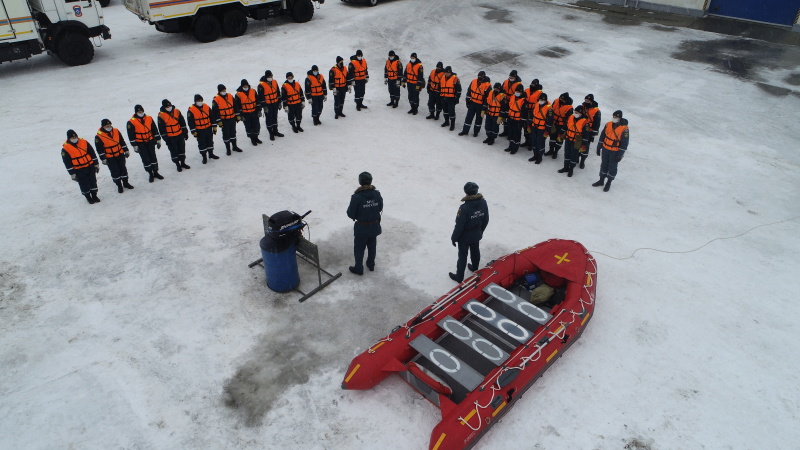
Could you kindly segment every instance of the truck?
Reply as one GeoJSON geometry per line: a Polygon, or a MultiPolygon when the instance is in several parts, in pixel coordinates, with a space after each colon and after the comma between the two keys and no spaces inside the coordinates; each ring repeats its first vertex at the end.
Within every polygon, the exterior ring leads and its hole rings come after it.
{"type": "Polygon", "coordinates": [[[27,59],[34,55],[47,52],[56,56],[67,65],[74,66],[90,63],[94,56],[94,47],[92,39],[99,36],[103,39],[111,39],[110,30],[104,24],[102,8],[95,0],[0,0],[0,63],[22,59],[27,59]]]}
{"type": "Polygon", "coordinates": [[[262,20],[284,14],[289,14],[297,23],[304,23],[312,19],[315,7],[314,3],[322,4],[325,0],[124,0],[125,7],[143,21],[155,26],[158,31],[168,33],[191,32],[198,41],[205,43],[217,40],[223,32],[228,37],[238,37],[246,32],[249,18],[256,20],[262,20]]]}

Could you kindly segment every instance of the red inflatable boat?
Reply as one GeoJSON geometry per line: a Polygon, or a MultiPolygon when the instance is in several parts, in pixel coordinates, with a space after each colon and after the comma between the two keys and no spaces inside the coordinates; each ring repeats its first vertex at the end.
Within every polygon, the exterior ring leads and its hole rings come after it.
{"type": "Polygon", "coordinates": [[[522,394],[580,337],[594,310],[597,270],[595,260],[579,242],[565,240],[550,240],[492,261],[420,313],[353,359],[345,375],[341,388],[353,390],[370,389],[393,373],[397,373],[411,386],[441,410],[442,419],[432,431],[429,448],[435,450],[469,448],[521,398],[522,394]],[[527,300],[537,279],[555,289],[544,288],[554,293],[548,303],[535,305],[527,300]]]}

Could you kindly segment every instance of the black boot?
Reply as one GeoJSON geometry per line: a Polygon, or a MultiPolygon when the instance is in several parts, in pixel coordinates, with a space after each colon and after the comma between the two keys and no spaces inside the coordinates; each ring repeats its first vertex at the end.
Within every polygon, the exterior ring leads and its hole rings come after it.
{"type": "Polygon", "coordinates": [[[202,159],[202,164],[207,164],[208,161],[207,156],[207,151],[203,151],[202,153],[201,151],[202,159]]]}
{"type": "Polygon", "coordinates": [[[255,142],[258,144],[262,144],[263,142],[259,139],[257,135],[254,138],[255,142]]]}
{"type": "Polygon", "coordinates": [[[532,157],[528,159],[529,162],[536,161],[537,157],[537,155],[536,155],[532,156],[532,157]]]}
{"type": "Polygon", "coordinates": [[[511,152],[512,150],[512,146],[509,142],[509,145],[503,150],[506,152],[511,152]]]}
{"type": "Polygon", "coordinates": [[[438,120],[440,116],[441,110],[437,110],[435,113],[434,118],[436,120],[438,120]]]}
{"type": "Polygon", "coordinates": [[[442,123],[441,127],[448,127],[450,124],[449,118],[447,117],[445,117],[445,121],[442,123]]]}
{"type": "Polygon", "coordinates": [[[557,159],[558,155],[558,153],[560,149],[555,149],[552,154],[552,159],[557,159]]]}
{"type": "Polygon", "coordinates": [[[163,176],[159,174],[157,170],[154,170],[152,174],[154,177],[160,180],[163,180],[164,178],[163,176]]]}
{"type": "Polygon", "coordinates": [[[469,127],[464,127],[460,133],[459,132],[458,136],[463,136],[468,134],[469,132],[469,127]]]}
{"type": "Polygon", "coordinates": [[[154,174],[151,171],[149,177],[149,182],[152,183],[154,182],[155,178],[154,174]]]}
{"type": "Polygon", "coordinates": [[[339,116],[344,118],[345,117],[347,116],[342,112],[339,112],[339,116]]]}
{"type": "Polygon", "coordinates": [[[114,182],[117,186],[118,193],[123,193],[124,191],[121,179],[114,182]]]}
{"type": "Polygon", "coordinates": [[[250,138],[252,146],[257,146],[258,144],[257,140],[256,140],[255,136],[251,136],[250,138]]]}
{"type": "Polygon", "coordinates": [[[487,136],[487,138],[482,141],[482,143],[487,144],[488,144],[488,143],[491,139],[491,138],[487,136]]]}
{"type": "Polygon", "coordinates": [[[225,142],[226,151],[226,155],[230,155],[232,154],[231,151],[230,142],[225,142]]]}
{"type": "Polygon", "coordinates": [[[293,124],[292,125],[292,130],[294,133],[298,133],[299,132],[297,126],[293,124]]]}
{"type": "Polygon", "coordinates": [[[300,122],[297,123],[297,128],[299,132],[303,132],[304,131],[300,125],[300,122]]]}
{"type": "Polygon", "coordinates": [[[563,167],[556,172],[561,173],[565,173],[569,172],[570,168],[568,167],[568,163],[565,163],[564,167],[563,167]]]}
{"type": "Polygon", "coordinates": [[[568,171],[567,174],[568,177],[572,177],[573,175],[574,166],[570,166],[568,171]]]}
{"type": "Polygon", "coordinates": [[[510,154],[513,155],[517,153],[518,151],[519,146],[520,145],[517,144],[513,145],[511,151],[510,149],[510,154]]]}
{"type": "Polygon", "coordinates": [[[535,164],[540,164],[542,161],[542,156],[544,156],[540,153],[541,154],[537,154],[535,161],[535,164]]]}
{"type": "Polygon", "coordinates": [[[212,159],[219,159],[219,157],[215,155],[213,150],[209,150],[208,153],[208,157],[212,159]]]}
{"type": "Polygon", "coordinates": [[[396,99],[394,103],[393,108],[397,108],[399,105],[399,99],[396,99]]]}
{"type": "Polygon", "coordinates": [[[176,166],[178,172],[182,172],[183,169],[180,163],[181,162],[175,162],[176,166]]]}
{"type": "Polygon", "coordinates": [[[429,111],[429,115],[425,117],[427,118],[425,119],[434,119],[435,117],[434,111],[430,110],[429,111]]]}
{"type": "Polygon", "coordinates": [[[127,188],[128,189],[134,189],[134,186],[128,183],[127,179],[123,179],[122,182],[123,187],[127,188]]]}
{"type": "Polygon", "coordinates": [[[242,152],[242,149],[239,148],[236,143],[236,139],[233,139],[229,142],[231,142],[231,146],[233,151],[238,152],[242,152]]]}
{"type": "Polygon", "coordinates": [[[604,187],[603,191],[606,192],[610,190],[610,187],[612,180],[610,177],[606,182],[605,186],[604,187]]]}
{"type": "Polygon", "coordinates": [[[360,111],[361,110],[362,106],[360,102],[356,102],[356,107],[357,111],[360,111]]]}
{"type": "Polygon", "coordinates": [[[269,134],[269,137],[270,141],[274,141],[275,139],[275,133],[270,129],[268,130],[269,134]]]}
{"type": "Polygon", "coordinates": [[[597,187],[601,186],[603,185],[605,181],[605,177],[603,177],[601,176],[599,180],[592,184],[592,186],[597,187]]]}
{"type": "Polygon", "coordinates": [[[495,140],[495,138],[489,138],[487,143],[487,145],[491,145],[490,146],[494,144],[495,140]]]}
{"type": "Polygon", "coordinates": [[[394,106],[394,100],[392,100],[394,99],[390,100],[390,102],[385,105],[387,106],[394,106]]]}
{"type": "Polygon", "coordinates": [[[90,194],[83,194],[87,200],[88,203],[92,204],[96,203],[95,202],[90,194]]]}
{"type": "Polygon", "coordinates": [[[458,283],[461,283],[463,280],[463,278],[459,278],[456,274],[451,272],[450,274],[449,272],[449,277],[454,281],[458,283]]]}
{"type": "Polygon", "coordinates": [[[92,192],[91,194],[92,200],[95,202],[93,203],[98,203],[101,201],[97,195],[97,192],[92,192]]]}
{"type": "Polygon", "coordinates": [[[478,265],[474,265],[470,263],[466,265],[468,266],[467,267],[470,271],[474,272],[478,269],[478,265]]]}
{"type": "Polygon", "coordinates": [[[453,131],[455,126],[455,118],[452,118],[451,120],[450,127],[450,131],[453,131]]]}
{"type": "Polygon", "coordinates": [[[549,146],[549,150],[544,153],[544,156],[551,156],[555,151],[555,146],[554,142],[550,142],[549,146]]]}
{"type": "Polygon", "coordinates": [[[185,163],[185,157],[183,157],[180,162],[181,167],[184,169],[190,169],[191,167],[185,163]]]}
{"type": "Polygon", "coordinates": [[[360,107],[363,109],[368,109],[368,106],[367,106],[363,104],[363,99],[360,104],[360,107]]]}
{"type": "Polygon", "coordinates": [[[476,128],[473,133],[473,137],[477,137],[479,133],[480,129],[478,128],[476,128]]]}
{"type": "Polygon", "coordinates": [[[335,119],[338,119],[340,115],[338,112],[335,112],[335,119]]]}
{"type": "Polygon", "coordinates": [[[277,127],[274,131],[274,136],[279,137],[284,137],[284,134],[280,133],[277,129],[277,127]]]}
{"type": "Polygon", "coordinates": [[[351,273],[359,275],[363,275],[363,269],[362,271],[358,271],[355,266],[349,266],[349,270],[351,273]]]}
{"type": "Polygon", "coordinates": [[[580,158],[579,168],[582,169],[586,168],[585,167],[585,160],[586,160],[588,155],[581,155],[580,158]]]}

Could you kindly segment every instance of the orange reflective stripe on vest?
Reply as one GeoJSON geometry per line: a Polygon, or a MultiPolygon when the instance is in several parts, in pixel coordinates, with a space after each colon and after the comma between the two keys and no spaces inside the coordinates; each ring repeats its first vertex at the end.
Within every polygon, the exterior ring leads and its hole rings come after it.
{"type": "Polygon", "coordinates": [[[159,117],[165,124],[167,136],[172,137],[178,136],[182,134],[182,130],[179,122],[177,118],[180,117],[180,113],[177,109],[173,108],[173,113],[168,113],[163,111],[159,112],[159,117]]]}
{"type": "Polygon", "coordinates": [[[501,92],[497,94],[494,90],[489,93],[487,98],[488,110],[488,114],[491,116],[499,116],[502,108],[502,101],[505,97],[505,94],[501,92]]]}
{"type": "Polygon", "coordinates": [[[221,119],[229,119],[235,116],[234,110],[233,99],[233,95],[225,93],[227,94],[224,97],[220,95],[216,95],[214,99],[218,107],[219,115],[221,119]]]}
{"type": "Polygon", "coordinates": [[[580,138],[587,120],[586,118],[582,117],[576,120],[573,114],[572,116],[569,117],[567,122],[566,139],[570,141],[575,142],[580,138]]]}
{"type": "Polygon", "coordinates": [[[399,73],[400,64],[399,60],[395,59],[396,60],[387,60],[385,65],[388,80],[397,80],[399,73]]]}
{"type": "Polygon", "coordinates": [[[251,113],[255,111],[256,107],[256,94],[253,89],[249,89],[247,92],[241,91],[237,91],[237,97],[239,100],[241,107],[241,113],[251,113]]]}
{"type": "Polygon", "coordinates": [[[92,158],[88,152],[88,144],[86,140],[79,138],[77,143],[73,144],[68,141],[63,144],[63,149],[70,155],[73,169],[81,169],[90,166],[92,162],[92,158]]]}
{"type": "Polygon", "coordinates": [[[291,83],[284,83],[284,87],[286,91],[287,103],[290,104],[297,104],[301,103],[300,93],[300,89],[295,87],[298,83],[294,81],[291,83]]]}
{"type": "Polygon", "coordinates": [[[522,107],[525,101],[524,97],[518,97],[512,96],[510,98],[509,105],[508,118],[511,120],[520,120],[521,116],[522,107]]]}
{"type": "Polygon", "coordinates": [[[441,80],[443,77],[443,73],[438,73],[435,68],[429,75],[429,80],[428,87],[430,91],[435,92],[439,92],[440,88],[441,80]]]}
{"type": "Polygon", "coordinates": [[[613,122],[608,122],[604,130],[602,147],[606,149],[612,151],[618,151],[622,136],[625,130],[627,130],[627,126],[623,125],[620,125],[615,128],[613,126],[613,122]]]}
{"type": "Polygon", "coordinates": [[[366,78],[367,66],[367,62],[365,58],[360,61],[356,60],[351,60],[351,64],[353,65],[354,71],[354,80],[363,80],[366,78]]]}
{"type": "Polygon", "coordinates": [[[205,129],[211,126],[210,115],[210,109],[207,104],[204,104],[202,108],[203,109],[199,108],[195,105],[190,106],[189,110],[192,114],[194,121],[194,129],[205,129]]]}
{"type": "Polygon", "coordinates": [[[468,95],[469,100],[475,103],[483,104],[486,96],[486,92],[488,87],[490,83],[478,83],[478,79],[475,79],[471,82],[469,90],[468,95]]]}
{"type": "Polygon", "coordinates": [[[320,75],[314,76],[312,75],[307,77],[310,80],[311,90],[310,94],[313,96],[319,96],[323,95],[324,78],[320,75]]]}
{"type": "Polygon", "coordinates": [[[97,135],[103,145],[104,152],[106,158],[110,158],[118,156],[124,152],[120,144],[121,138],[119,130],[115,128],[109,133],[102,128],[97,131],[97,135]]]}
{"type": "Polygon", "coordinates": [[[153,125],[153,121],[152,117],[147,115],[142,118],[135,116],[131,119],[130,123],[132,123],[134,127],[136,142],[147,142],[153,140],[154,138],[152,131],[153,125]]]}
{"type": "Polygon", "coordinates": [[[545,129],[546,127],[547,114],[551,107],[549,103],[547,103],[543,106],[538,104],[538,101],[534,107],[533,119],[532,123],[535,128],[540,129],[545,129]]]}
{"type": "Polygon", "coordinates": [[[417,84],[419,80],[418,76],[421,63],[413,63],[409,62],[406,67],[406,82],[410,84],[417,84]]]}
{"type": "Polygon", "coordinates": [[[279,96],[277,82],[274,80],[268,83],[264,81],[259,82],[263,89],[264,102],[267,104],[273,104],[279,101],[279,96]]]}
{"type": "Polygon", "coordinates": [[[439,81],[439,89],[441,97],[446,97],[451,98],[455,96],[456,92],[455,86],[458,81],[458,76],[453,75],[448,78],[442,75],[439,81]]]}
{"type": "Polygon", "coordinates": [[[337,65],[332,68],[334,76],[333,82],[335,88],[341,88],[346,86],[347,76],[348,71],[346,67],[341,68],[337,65]]]}

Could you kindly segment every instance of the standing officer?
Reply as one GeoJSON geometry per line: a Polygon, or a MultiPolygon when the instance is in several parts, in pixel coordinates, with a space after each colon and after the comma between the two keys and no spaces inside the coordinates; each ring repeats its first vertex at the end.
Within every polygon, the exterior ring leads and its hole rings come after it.
{"type": "Polygon", "coordinates": [[[292,127],[294,133],[305,131],[301,128],[302,114],[302,109],[304,108],[303,95],[303,90],[299,83],[294,80],[293,72],[286,72],[286,78],[281,89],[281,98],[284,110],[287,112],[289,121],[292,127]]]}
{"type": "Polygon", "coordinates": [[[522,130],[524,127],[524,118],[528,116],[526,102],[524,95],[524,90],[522,85],[518,84],[513,96],[509,96],[508,107],[508,134],[509,142],[508,147],[504,150],[513,155],[518,151],[522,134],[522,130]]]}
{"type": "Polygon", "coordinates": [[[231,150],[238,152],[243,152],[236,144],[236,123],[241,119],[236,114],[233,95],[229,94],[222,83],[217,86],[218,93],[214,98],[212,102],[212,119],[222,131],[222,135],[226,150],[226,155],[231,155],[231,150]]]}
{"type": "Polygon", "coordinates": [[[545,151],[545,140],[549,135],[553,122],[553,112],[546,93],[541,93],[536,104],[535,104],[532,112],[531,131],[531,145],[535,154],[527,161],[535,161],[535,164],[540,164],[545,151]]]}
{"type": "Polygon", "coordinates": [[[503,116],[506,112],[508,107],[508,101],[504,92],[502,92],[502,86],[498,81],[494,86],[487,96],[486,102],[482,114],[487,115],[486,124],[486,132],[487,138],[482,142],[492,146],[498,135],[499,125],[503,120],[503,116]]]}
{"type": "Polygon", "coordinates": [[[393,49],[388,52],[388,58],[385,64],[384,74],[385,82],[388,87],[390,98],[390,102],[385,106],[391,106],[396,109],[398,106],[400,95],[400,86],[403,76],[403,68],[393,49]]]}
{"type": "MultiPolygon", "coordinates": [[[[522,84],[522,79],[518,75],[517,70],[512,70],[510,73],[508,78],[503,82],[502,87],[503,91],[506,95],[508,99],[511,99],[516,91],[517,86],[522,84]]],[[[509,129],[505,125],[503,131],[500,136],[508,136],[509,129]]]]}
{"type": "Polygon", "coordinates": [[[427,105],[429,110],[429,114],[425,119],[431,119],[438,120],[442,107],[440,100],[440,82],[444,72],[443,63],[439,61],[429,75],[426,88],[428,95],[428,101],[427,105]]]}
{"type": "Polygon", "coordinates": [[[336,56],[336,64],[329,70],[329,89],[333,92],[334,102],[335,119],[346,116],[343,112],[343,107],[346,95],[351,89],[348,83],[348,69],[344,65],[342,56],[336,56]]]}
{"type": "MultiPolygon", "coordinates": [[[[590,93],[585,97],[583,105],[588,122],[589,121],[592,131],[592,135],[590,138],[590,145],[594,140],[595,136],[597,136],[601,126],[601,115],[598,103],[594,100],[594,96],[590,93]]],[[[580,169],[584,169],[585,165],[585,161],[589,155],[588,148],[586,152],[580,155],[580,169]]]]}
{"type": "Polygon", "coordinates": [[[572,103],[573,101],[568,92],[564,92],[553,102],[552,107],[554,115],[554,122],[550,133],[549,150],[545,155],[552,155],[552,159],[556,159],[560,150],[566,129],[566,124],[567,118],[571,116],[573,112],[572,103]]]}
{"type": "Polygon", "coordinates": [[[125,141],[119,130],[113,127],[110,119],[103,119],[95,137],[95,146],[102,164],[107,165],[113,181],[117,186],[119,193],[123,193],[123,188],[133,189],[134,187],[128,183],[128,174],[126,166],[126,160],[129,155],[129,151],[125,141]]]}
{"type": "Polygon", "coordinates": [[[265,75],[261,78],[258,89],[258,97],[260,102],[260,106],[264,109],[265,122],[271,141],[275,141],[275,137],[284,137],[284,135],[278,131],[277,118],[278,111],[280,108],[280,93],[277,82],[273,79],[273,75],[270,70],[266,70],[265,75]]]}
{"type": "MultiPolygon", "coordinates": [[[[539,97],[542,93],[542,87],[539,83],[539,79],[533,79],[529,87],[525,89],[524,94],[526,101],[526,106],[528,114],[525,121],[529,123],[532,118],[531,114],[533,113],[534,107],[538,102],[539,97]]],[[[533,149],[533,144],[531,134],[533,130],[528,127],[523,127],[525,140],[521,145],[528,148],[530,152],[533,149]]]]}
{"type": "Polygon", "coordinates": [[[369,79],[367,63],[366,58],[364,60],[362,50],[357,50],[355,55],[350,57],[350,62],[348,68],[348,73],[350,77],[349,83],[355,87],[354,99],[358,112],[362,109],[368,109],[366,105],[363,104],[363,100],[365,92],[365,86],[369,79]]]}
{"type": "Polygon", "coordinates": [[[613,113],[612,121],[607,123],[598,142],[597,150],[597,154],[600,155],[602,149],[602,155],[600,171],[600,179],[591,185],[597,187],[602,185],[607,177],[607,180],[603,190],[607,192],[610,188],[611,183],[616,176],[618,164],[622,159],[629,143],[629,132],[627,119],[623,118],[622,110],[618,110],[613,113]]]}
{"type": "Polygon", "coordinates": [[[471,262],[468,267],[473,272],[478,269],[480,261],[480,252],[479,243],[489,222],[489,214],[487,202],[478,192],[479,186],[473,182],[467,182],[463,188],[466,196],[462,198],[463,203],[459,208],[456,218],[455,225],[451,238],[452,245],[458,247],[458,257],[456,273],[449,273],[450,278],[459,283],[463,281],[465,270],[467,266],[467,255],[469,251],[471,262]]]}
{"type": "Polygon", "coordinates": [[[491,89],[490,79],[486,75],[484,71],[480,71],[476,79],[472,80],[468,89],[467,96],[467,112],[462,132],[459,133],[459,136],[467,135],[474,117],[475,123],[473,137],[478,136],[482,123],[482,113],[484,108],[484,104],[488,93],[491,89]]]}
{"type": "Polygon", "coordinates": [[[318,65],[313,65],[307,73],[307,77],[305,81],[306,97],[312,108],[312,115],[314,126],[321,124],[321,122],[319,118],[323,109],[323,102],[327,100],[327,88],[324,77],[324,76],[319,73],[318,65]]]}
{"type": "Polygon", "coordinates": [[[64,164],[73,181],[78,182],[81,192],[90,204],[100,202],[97,193],[96,173],[100,170],[94,149],[86,140],[78,137],[76,132],[71,129],[67,131],[67,139],[62,146],[61,156],[64,164]]]}
{"type": "Polygon", "coordinates": [[[151,116],[145,114],[143,107],[140,105],[135,105],[135,115],[127,122],[127,133],[132,146],[135,153],[138,153],[142,161],[144,168],[149,174],[149,182],[152,183],[155,178],[161,180],[165,179],[158,172],[158,164],[156,152],[156,148],[161,148],[161,137],[151,116]]]}
{"type": "Polygon", "coordinates": [[[407,86],[409,103],[412,108],[406,113],[415,115],[418,113],[419,101],[419,93],[425,85],[422,62],[417,57],[417,53],[412,53],[409,61],[406,66],[403,78],[402,86],[407,86]]]}
{"type": "Polygon", "coordinates": [[[202,157],[202,163],[207,164],[208,158],[215,159],[220,159],[213,152],[213,134],[217,134],[217,124],[212,125],[211,116],[212,112],[210,107],[203,102],[203,97],[199,94],[195,94],[194,99],[194,103],[187,109],[188,127],[191,133],[197,140],[199,151],[202,157]]]}
{"type": "Polygon", "coordinates": [[[353,194],[347,210],[348,217],[354,220],[354,249],[355,265],[349,267],[350,272],[363,276],[363,260],[365,248],[367,249],[366,267],[372,272],[375,267],[375,261],[377,236],[381,234],[382,230],[380,225],[383,206],[383,200],[380,193],[372,184],[372,175],[367,172],[362,172],[358,177],[360,186],[353,194]]]}
{"type": "Polygon", "coordinates": [[[447,66],[444,70],[443,75],[439,78],[440,102],[444,111],[444,116],[445,120],[441,127],[449,126],[451,131],[454,130],[456,119],[455,106],[460,102],[460,98],[462,93],[462,89],[459,78],[452,71],[451,66],[447,66]]]}
{"type": "Polygon", "coordinates": [[[565,152],[564,167],[557,172],[560,173],[567,173],[569,178],[573,176],[573,168],[577,165],[580,153],[586,153],[591,135],[591,128],[589,122],[584,116],[584,109],[583,105],[578,105],[574,110],[574,114],[567,119],[567,123],[564,142],[565,152]]]}
{"type": "Polygon", "coordinates": [[[186,123],[183,116],[178,109],[174,107],[168,99],[164,99],[158,116],[158,125],[159,133],[163,136],[171,155],[171,159],[176,166],[178,172],[191,168],[185,162],[185,141],[188,140],[188,133],[186,123]]]}
{"type": "Polygon", "coordinates": [[[253,146],[264,143],[257,138],[260,133],[260,123],[259,118],[262,112],[258,106],[258,100],[256,91],[252,89],[246,79],[242,79],[239,88],[237,88],[236,95],[234,99],[235,105],[235,110],[241,119],[244,123],[246,134],[250,139],[253,146]]]}

